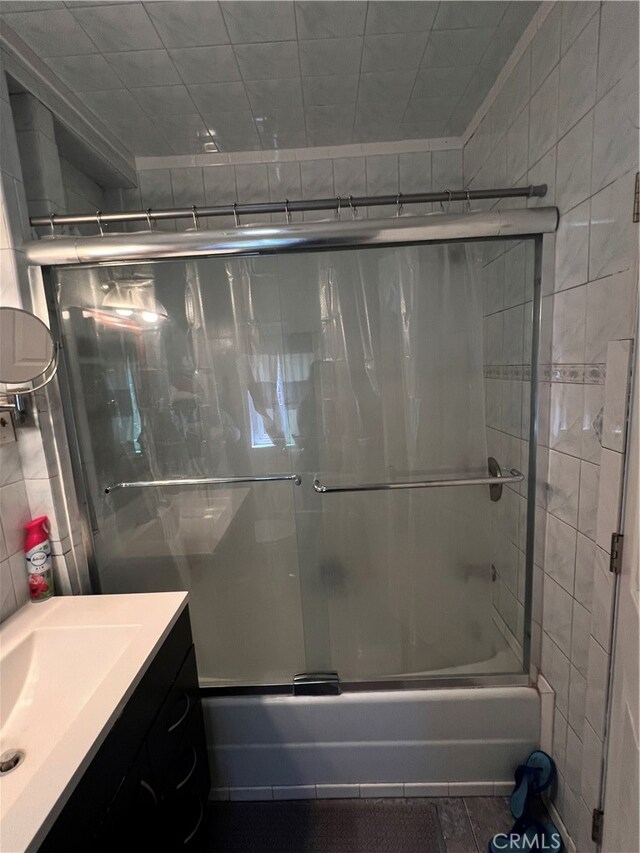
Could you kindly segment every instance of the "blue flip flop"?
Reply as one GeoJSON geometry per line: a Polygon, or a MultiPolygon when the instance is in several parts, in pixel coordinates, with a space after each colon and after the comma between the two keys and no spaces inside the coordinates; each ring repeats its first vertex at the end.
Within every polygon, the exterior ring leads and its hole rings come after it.
{"type": "Polygon", "coordinates": [[[529,807],[532,796],[539,794],[548,788],[556,778],[556,767],[552,758],[545,751],[537,750],[531,753],[525,764],[518,766],[515,772],[515,780],[516,786],[510,798],[510,808],[513,816],[517,821],[523,819],[529,812],[529,807]]]}
{"type": "Polygon", "coordinates": [[[488,853],[520,853],[527,851],[543,850],[552,853],[565,853],[565,849],[561,835],[553,823],[548,822],[534,821],[528,823],[517,821],[509,833],[498,833],[488,843],[488,853]]]}

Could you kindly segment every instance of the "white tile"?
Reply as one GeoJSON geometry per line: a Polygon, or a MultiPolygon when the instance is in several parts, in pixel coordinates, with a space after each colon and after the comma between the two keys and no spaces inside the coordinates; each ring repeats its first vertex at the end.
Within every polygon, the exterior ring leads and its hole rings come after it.
{"type": "Polygon", "coordinates": [[[382,784],[364,784],[360,783],[360,798],[377,798],[404,797],[404,783],[382,784]]]}
{"type": "Polygon", "coordinates": [[[434,30],[444,30],[493,26],[497,26],[503,17],[504,9],[499,2],[490,2],[479,6],[476,2],[459,2],[454,4],[440,4],[433,26],[434,30]]]}
{"type": "Polygon", "coordinates": [[[574,2],[565,3],[561,3],[562,13],[561,27],[562,31],[562,41],[561,48],[562,54],[565,54],[569,48],[584,29],[586,25],[593,17],[597,13],[600,4],[594,0],[574,0],[574,2]]]}
{"type": "Polygon", "coordinates": [[[596,530],[598,490],[599,472],[599,466],[582,460],[580,466],[580,481],[578,523],[577,527],[580,532],[591,539],[595,539],[596,530]]]}
{"type": "Polygon", "coordinates": [[[590,110],[559,142],[557,152],[556,203],[562,213],[566,212],[589,197],[591,193],[591,169],[593,138],[594,110],[590,110]]]}
{"type": "Polygon", "coordinates": [[[7,559],[0,561],[0,621],[3,621],[13,614],[17,608],[17,603],[11,579],[9,562],[7,559]]]}
{"type": "Polygon", "coordinates": [[[503,350],[502,355],[504,364],[511,365],[521,364],[523,359],[523,353],[524,311],[523,306],[516,306],[504,311],[503,350]]]}
{"type": "Polygon", "coordinates": [[[332,162],[329,160],[309,160],[301,163],[301,177],[303,198],[316,198],[331,197],[335,195],[334,191],[332,162]]]}
{"type": "MultiPolygon", "coordinates": [[[[529,46],[525,51],[505,83],[504,92],[506,115],[506,125],[510,126],[525,106],[529,100],[531,90],[531,49],[529,46]]],[[[529,155],[530,162],[533,162],[530,148],[529,155]]]]}
{"type": "Polygon", "coordinates": [[[232,801],[252,801],[273,800],[273,792],[271,787],[233,787],[229,789],[229,799],[232,801]]]}
{"type": "Polygon", "coordinates": [[[534,93],[540,85],[559,61],[560,55],[560,19],[562,6],[558,3],[550,13],[534,37],[531,46],[531,89],[534,93]]]}
{"type": "Polygon", "coordinates": [[[580,286],[555,294],[553,314],[552,362],[566,364],[584,364],[585,348],[587,286],[580,286]]]}
{"type": "MultiPolygon", "coordinates": [[[[465,28],[448,30],[432,31],[420,67],[445,67],[452,64],[452,57],[464,57],[464,64],[472,65],[479,63],[495,31],[493,27],[482,27],[478,28],[465,28]]],[[[426,40],[423,34],[422,39],[423,48],[426,40]]],[[[421,51],[417,58],[419,63],[421,55],[421,51]]],[[[390,38],[386,36],[376,38],[390,38]]]]}
{"type": "Polygon", "coordinates": [[[593,576],[596,547],[595,543],[583,535],[578,533],[577,537],[576,558],[574,593],[576,599],[586,610],[590,611],[592,604],[593,576]]]}
{"type": "Polygon", "coordinates": [[[604,2],[601,8],[600,33],[598,64],[597,94],[599,98],[612,87],[638,60],[638,3],[604,2]]]}
{"type": "Polygon", "coordinates": [[[318,39],[345,36],[362,35],[367,11],[366,4],[337,2],[333,0],[315,0],[311,2],[307,0],[296,2],[296,19],[298,39],[318,39]]]}
{"type": "Polygon", "coordinates": [[[360,786],[357,784],[316,784],[316,796],[320,799],[334,799],[357,798],[359,797],[360,786]]]}
{"type": "Polygon", "coordinates": [[[586,695],[586,681],[585,677],[576,667],[572,665],[570,675],[569,702],[569,712],[568,721],[571,728],[581,740],[584,726],[584,715],[586,695]]]}
{"type": "Polygon", "coordinates": [[[333,160],[333,168],[334,190],[336,195],[340,195],[342,199],[346,199],[348,195],[356,196],[367,194],[366,185],[366,170],[364,157],[356,157],[354,158],[338,158],[333,160]]]}
{"type": "Polygon", "coordinates": [[[180,77],[167,51],[162,49],[153,50],[138,50],[105,54],[105,59],[127,87],[158,86],[177,84],[182,82],[180,77]]]}
{"type": "Polygon", "coordinates": [[[603,421],[602,447],[624,453],[626,433],[630,375],[631,371],[632,340],[617,340],[609,342],[607,352],[605,390],[605,403],[603,421]]]}
{"type": "Polygon", "coordinates": [[[548,573],[544,582],[544,604],[543,627],[546,634],[548,634],[565,656],[569,657],[571,646],[572,598],[570,593],[557,584],[548,573]]]}
{"type": "Polygon", "coordinates": [[[586,701],[585,708],[586,718],[597,735],[602,738],[604,733],[606,702],[606,693],[609,657],[592,636],[589,643],[589,652],[586,701]]]}
{"type": "Polygon", "coordinates": [[[570,288],[588,281],[589,242],[590,224],[590,199],[586,201],[560,216],[557,233],[556,252],[555,285],[557,291],[570,288]]]}
{"type": "Polygon", "coordinates": [[[109,89],[117,89],[122,87],[122,81],[102,55],[97,54],[93,55],[49,57],[46,62],[50,69],[74,92],[89,91],[109,89]]]}
{"type": "Polygon", "coordinates": [[[177,207],[190,207],[194,205],[201,207],[205,205],[205,196],[202,168],[189,168],[187,169],[174,169],[170,170],[173,202],[177,207]]]}
{"type": "Polygon", "coordinates": [[[235,82],[194,84],[187,87],[190,94],[199,110],[205,117],[210,116],[214,117],[216,111],[233,112],[246,109],[249,105],[244,85],[240,80],[235,82]]]}
{"type": "Polygon", "coordinates": [[[583,116],[595,105],[598,36],[599,18],[595,16],[562,58],[560,64],[559,113],[559,136],[563,135],[583,116]]]}
{"type": "Polygon", "coordinates": [[[628,271],[592,282],[588,285],[587,302],[587,326],[585,359],[587,363],[606,363],[608,346],[610,341],[632,338],[633,333],[635,298],[635,289],[632,272],[628,271]]]}
{"type": "Polygon", "coordinates": [[[40,11],[25,12],[3,15],[3,19],[27,44],[40,58],[44,57],[89,54],[97,52],[95,44],[67,9],[48,9],[40,11]]]}
{"type": "Polygon", "coordinates": [[[526,107],[507,131],[507,180],[510,186],[521,180],[526,173],[528,166],[528,150],[530,129],[529,124],[529,111],[526,107]]]}
{"type": "Polygon", "coordinates": [[[295,77],[299,77],[298,50],[296,41],[281,41],[262,44],[253,44],[236,45],[233,50],[243,79],[248,80],[295,77]]]}
{"type": "Polygon", "coordinates": [[[427,35],[419,32],[412,33],[400,33],[365,36],[362,66],[362,72],[400,71],[417,69],[424,51],[427,35]]]}
{"type": "Polygon", "coordinates": [[[313,76],[360,73],[363,39],[358,37],[347,37],[345,38],[310,40],[299,40],[300,67],[303,75],[313,76]]]}
{"type": "Polygon", "coordinates": [[[582,385],[553,383],[551,389],[550,426],[550,435],[549,442],[550,448],[576,456],[580,457],[582,453],[583,433],[584,389],[582,385]]]}
{"type": "Polygon", "coordinates": [[[435,190],[442,189],[462,188],[462,163],[461,152],[458,150],[447,150],[445,151],[432,151],[432,185],[435,190]]]}
{"type": "Polygon", "coordinates": [[[610,90],[595,107],[592,189],[593,194],[627,172],[638,170],[638,67],[631,71],[610,90]]]}
{"type": "Polygon", "coordinates": [[[109,4],[97,6],[74,8],[73,15],[101,52],[137,50],[161,48],[163,45],[150,19],[142,5],[132,4],[109,4]]]}
{"type": "Polygon", "coordinates": [[[558,112],[559,70],[555,68],[531,99],[530,111],[529,162],[536,163],[555,143],[557,138],[558,112]]]}
{"type": "MultiPolygon", "coordinates": [[[[554,516],[572,527],[576,527],[578,519],[578,499],[580,479],[580,459],[552,450],[549,454],[549,490],[547,504],[547,510],[554,516]]],[[[551,544],[558,545],[554,534],[551,544]]],[[[549,537],[549,525],[546,533],[549,537]]],[[[572,542],[575,548],[575,537],[572,542]]],[[[572,593],[573,585],[570,590],[572,593]]]]}
{"type": "Polygon", "coordinates": [[[589,276],[591,280],[622,271],[632,267],[637,249],[637,228],[633,224],[628,207],[620,204],[621,198],[633,198],[635,173],[629,171],[592,197],[591,202],[591,226],[589,256],[589,276]]]}
{"type": "Polygon", "coordinates": [[[610,638],[613,613],[615,582],[615,577],[610,571],[608,553],[597,547],[594,563],[594,572],[592,606],[591,634],[605,651],[610,652],[611,636],[610,638]]]}
{"type": "Polygon", "coordinates": [[[591,621],[591,615],[587,609],[581,605],[578,601],[573,601],[572,626],[571,655],[571,661],[581,675],[586,678],[588,663],[588,650],[591,621]]]}
{"type": "Polygon", "coordinates": [[[582,798],[590,810],[599,807],[600,785],[603,756],[603,746],[602,742],[589,723],[585,722],[583,733],[583,749],[580,792],[582,798]]]}
{"type": "Polygon", "coordinates": [[[163,116],[168,112],[175,115],[185,115],[194,113],[194,103],[187,88],[182,85],[168,85],[166,86],[151,86],[140,88],[134,88],[130,90],[136,100],[149,116],[163,116]]]}
{"type": "Polygon", "coordinates": [[[604,448],[601,457],[598,496],[596,542],[606,553],[610,551],[612,534],[618,531],[620,518],[620,511],[624,465],[624,455],[604,448]]]}
{"type": "Polygon", "coordinates": [[[602,415],[604,403],[604,386],[597,384],[584,384],[584,390],[581,450],[580,454],[582,459],[599,465],[602,451],[601,442],[602,415]]]}
{"type": "Polygon", "coordinates": [[[24,542],[24,525],[31,517],[25,484],[23,481],[19,481],[0,487],[0,515],[7,554],[10,557],[21,550],[24,542]]]}
{"type": "Polygon", "coordinates": [[[553,750],[552,755],[557,766],[558,772],[564,776],[566,755],[567,721],[563,714],[556,709],[554,716],[553,750]]]}
{"type": "Polygon", "coordinates": [[[302,81],[305,106],[319,106],[348,103],[355,103],[358,86],[358,75],[325,75],[316,77],[304,77],[302,81]]]}
{"type": "Polygon", "coordinates": [[[397,194],[399,190],[398,181],[398,159],[397,155],[384,155],[380,156],[366,157],[367,191],[373,195],[397,194]]]}
{"type": "Polygon", "coordinates": [[[218,2],[203,3],[180,0],[169,0],[171,1],[145,3],[145,7],[165,46],[171,48],[183,48],[227,44],[229,40],[218,2]]]}
{"type": "Polygon", "coordinates": [[[10,556],[8,561],[16,600],[17,607],[20,607],[29,601],[30,597],[24,554],[20,551],[10,556]]]}
{"type": "Polygon", "coordinates": [[[300,785],[296,786],[273,786],[273,800],[289,800],[312,799],[316,799],[316,790],[315,785],[300,785]]]}
{"type": "Polygon", "coordinates": [[[493,782],[485,781],[487,782],[449,782],[449,797],[455,797],[480,796],[493,796],[493,782]]]}
{"type": "Polygon", "coordinates": [[[23,479],[21,463],[17,441],[13,441],[0,444],[0,487],[8,485],[19,481],[23,479]]]}
{"type": "Polygon", "coordinates": [[[300,78],[287,78],[283,79],[256,80],[249,81],[245,84],[248,98],[254,113],[260,113],[275,108],[298,107],[302,106],[302,92],[300,78]]]}
{"type": "Polygon", "coordinates": [[[449,795],[449,788],[448,783],[404,783],[404,797],[445,797],[449,795]]]}
{"type": "Polygon", "coordinates": [[[269,189],[267,168],[267,164],[246,164],[235,166],[237,195],[239,200],[253,202],[264,202],[269,200],[269,189]]]}
{"type": "Polygon", "coordinates": [[[582,742],[569,724],[567,731],[566,764],[566,770],[565,781],[574,793],[579,792],[582,761],[582,742]]]}
{"type": "Polygon", "coordinates": [[[231,42],[237,44],[252,42],[259,42],[282,41],[296,38],[296,27],[293,3],[275,2],[271,0],[265,0],[259,3],[239,2],[224,2],[220,4],[231,42]]]}
{"type": "Polygon", "coordinates": [[[182,81],[186,84],[217,82],[237,81],[241,79],[239,70],[232,47],[228,45],[218,45],[220,46],[196,47],[171,49],[169,53],[178,70],[182,81]]]}

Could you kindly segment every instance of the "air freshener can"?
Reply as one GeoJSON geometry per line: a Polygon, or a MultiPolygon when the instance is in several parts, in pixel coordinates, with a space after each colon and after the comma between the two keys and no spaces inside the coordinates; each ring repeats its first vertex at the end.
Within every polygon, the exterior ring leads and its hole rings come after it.
{"type": "Polygon", "coordinates": [[[27,523],[24,527],[26,533],[24,549],[25,553],[30,599],[33,603],[49,599],[54,593],[51,551],[51,546],[49,538],[49,524],[47,516],[42,516],[27,523]]]}

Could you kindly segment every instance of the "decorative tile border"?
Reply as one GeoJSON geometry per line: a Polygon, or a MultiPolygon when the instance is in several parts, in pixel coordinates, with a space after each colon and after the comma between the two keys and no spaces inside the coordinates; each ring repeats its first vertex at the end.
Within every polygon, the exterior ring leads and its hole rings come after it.
{"type": "MultiPolygon", "coordinates": [[[[606,377],[606,364],[554,364],[540,364],[540,381],[553,383],[574,384],[603,385],[606,377]]],[[[483,371],[485,379],[531,381],[531,365],[525,364],[523,365],[484,365],[483,371]]]]}
{"type": "Polygon", "coordinates": [[[229,788],[211,788],[208,801],[251,801],[309,799],[341,799],[395,797],[413,797],[486,796],[505,796],[513,790],[513,781],[466,781],[462,782],[441,782],[321,784],[313,785],[229,788]]]}

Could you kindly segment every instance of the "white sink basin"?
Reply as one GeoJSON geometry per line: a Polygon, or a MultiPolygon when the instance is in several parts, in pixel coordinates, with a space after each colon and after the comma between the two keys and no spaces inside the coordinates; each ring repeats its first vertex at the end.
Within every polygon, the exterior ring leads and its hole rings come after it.
{"type": "Polygon", "coordinates": [[[24,751],[24,760],[10,772],[0,776],[0,836],[3,850],[17,851],[36,849],[137,684],[156,651],[185,604],[186,593],[160,593],[154,594],[62,597],[24,607],[0,627],[0,753],[14,749],[24,751]]]}

